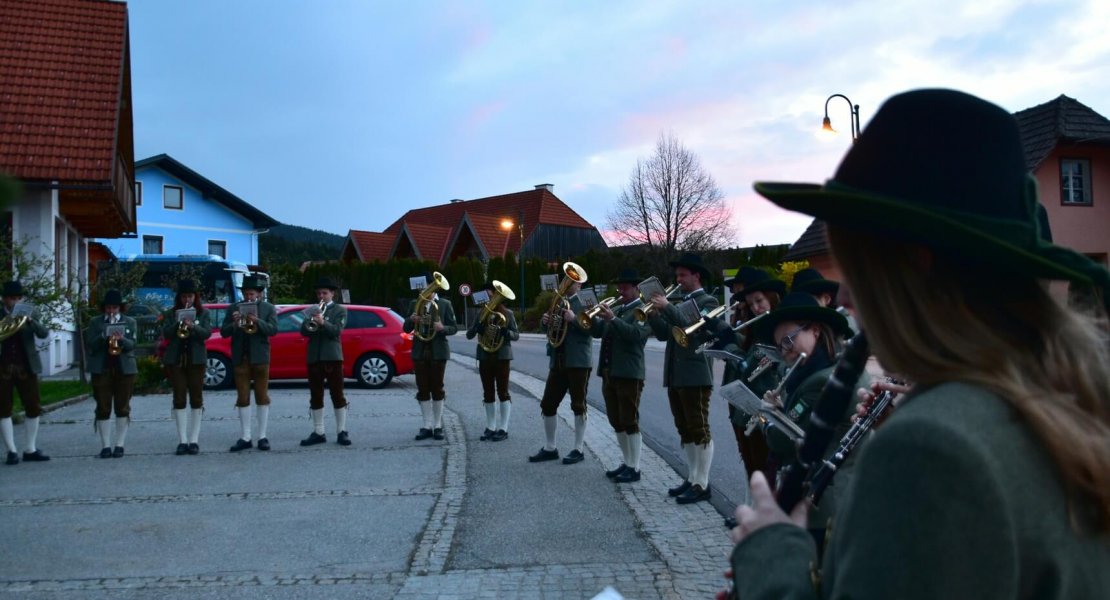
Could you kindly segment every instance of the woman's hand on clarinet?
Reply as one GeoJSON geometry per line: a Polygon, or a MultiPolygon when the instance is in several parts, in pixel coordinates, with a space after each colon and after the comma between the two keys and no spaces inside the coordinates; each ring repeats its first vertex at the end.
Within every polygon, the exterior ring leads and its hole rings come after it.
{"type": "Polygon", "coordinates": [[[861,400],[856,406],[856,413],[853,418],[854,422],[866,416],[878,396],[882,393],[888,391],[895,393],[896,397],[889,407],[874,425],[873,428],[877,428],[889,417],[894,407],[901,403],[906,394],[911,390],[912,386],[887,380],[873,382],[869,389],[860,387],[857,391],[857,397],[861,400]]]}
{"type": "Polygon", "coordinates": [[[807,502],[800,502],[793,510],[789,516],[780,509],[762,472],[757,471],[751,478],[750,485],[752,506],[742,505],[737,507],[735,514],[738,525],[729,533],[733,543],[739,543],[754,532],[764,527],[779,523],[792,524],[805,529],[808,509],[807,502]]]}

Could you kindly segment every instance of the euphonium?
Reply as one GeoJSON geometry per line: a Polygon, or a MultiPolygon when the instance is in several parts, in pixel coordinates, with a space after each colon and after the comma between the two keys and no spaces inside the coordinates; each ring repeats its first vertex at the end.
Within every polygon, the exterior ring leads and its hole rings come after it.
{"type": "Polygon", "coordinates": [[[575,283],[584,283],[588,277],[586,271],[580,266],[572,262],[566,262],[561,266],[565,276],[560,283],[548,312],[547,338],[552,347],[560,347],[567,334],[567,325],[564,321],[563,315],[565,311],[569,309],[569,302],[565,296],[568,289],[575,283]]]}
{"type": "MultiPolygon", "coordinates": [[[[311,333],[315,333],[320,327],[315,320],[309,319],[305,326],[306,330],[307,330],[311,333]]],[[[318,310],[318,314],[323,315],[325,311],[327,303],[325,300],[321,300],[317,308],[318,310]]]]}
{"type": "Polygon", "coordinates": [[[241,316],[238,324],[241,330],[245,333],[249,335],[255,334],[258,330],[257,322],[251,321],[244,316],[241,316]]]}
{"type": "Polygon", "coordinates": [[[507,318],[497,310],[498,305],[505,299],[510,301],[515,299],[515,295],[509,287],[495,279],[492,283],[494,288],[479,317],[479,323],[483,323],[485,327],[478,342],[479,346],[487,353],[496,353],[504,343],[504,339],[501,334],[507,323],[507,318]]]}
{"type": "Polygon", "coordinates": [[[578,313],[577,318],[578,325],[583,329],[589,331],[592,326],[592,320],[601,310],[603,306],[610,308],[618,302],[620,298],[617,296],[604,299],[596,305],[589,308],[578,313]]]}
{"type": "Polygon", "coordinates": [[[10,313],[0,320],[0,342],[16,334],[29,320],[28,316],[13,317],[10,313]]]}
{"type": "MultiPolygon", "coordinates": [[[[651,303],[649,298],[641,298],[644,304],[634,310],[634,317],[639,321],[645,321],[652,313],[655,309],[651,303]]],[[[664,294],[665,298],[670,300],[673,295],[680,290],[680,284],[675,284],[665,289],[664,294]]]]}
{"type": "Polygon", "coordinates": [[[420,317],[420,321],[414,331],[414,335],[419,339],[425,342],[431,341],[436,335],[434,324],[440,321],[439,306],[433,299],[435,294],[441,290],[445,291],[450,289],[449,283],[445,276],[438,272],[432,272],[433,282],[425,287],[419,294],[415,308],[414,313],[420,317]]]}
{"type": "Polygon", "coordinates": [[[709,319],[714,318],[740,305],[740,301],[728,306],[722,305],[709,311],[699,320],[693,324],[685,328],[677,326],[672,327],[672,335],[677,343],[684,348],[688,346],[689,342],[689,336],[705,325],[709,319]]]}

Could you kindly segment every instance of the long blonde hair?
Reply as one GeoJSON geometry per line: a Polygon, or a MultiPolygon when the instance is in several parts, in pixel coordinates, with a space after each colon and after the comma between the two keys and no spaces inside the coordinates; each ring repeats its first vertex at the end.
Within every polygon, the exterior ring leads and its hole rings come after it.
{"type": "Polygon", "coordinates": [[[995,392],[1011,406],[1040,440],[1058,468],[1068,496],[1074,528],[1110,532],[1110,346],[1096,321],[1062,306],[1032,277],[995,270],[969,267],[968,262],[940,253],[927,254],[918,246],[828,226],[828,236],[836,258],[844,272],[872,348],[884,366],[925,387],[949,381],[969,382],[995,392]]]}

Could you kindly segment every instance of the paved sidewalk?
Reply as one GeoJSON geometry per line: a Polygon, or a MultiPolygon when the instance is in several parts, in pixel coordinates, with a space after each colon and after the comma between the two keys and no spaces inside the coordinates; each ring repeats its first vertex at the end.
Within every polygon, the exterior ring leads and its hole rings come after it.
{"type": "MultiPolygon", "coordinates": [[[[591,598],[610,585],[628,598],[706,598],[721,586],[730,546],[716,511],[706,503],[679,507],[665,492],[681,478],[645,446],[641,482],[617,487],[602,474],[620,462],[620,453],[604,415],[590,408],[586,460],[576,465],[526,462],[544,441],[538,401],[544,382],[513,372],[514,408],[508,441],[479,442],[485,421],[472,359],[456,359],[447,368],[446,442],[412,440],[421,420],[411,376],[398,378],[384,391],[349,388],[351,447],[336,446],[331,408],[327,409],[328,444],[303,448],[297,442],[311,430],[306,389],[283,385],[273,391],[269,435],[274,450],[227,453],[239,432],[232,391],[207,394],[200,456],[173,456],[176,438],[168,395],[136,397],[125,458],[98,460],[99,443],[93,431],[91,399],[45,414],[38,443],[54,460],[0,467],[0,514],[4,514],[0,561],[0,597],[25,598],[290,598],[591,598]]],[[[559,449],[570,450],[573,437],[568,397],[560,411],[559,449]]]]}

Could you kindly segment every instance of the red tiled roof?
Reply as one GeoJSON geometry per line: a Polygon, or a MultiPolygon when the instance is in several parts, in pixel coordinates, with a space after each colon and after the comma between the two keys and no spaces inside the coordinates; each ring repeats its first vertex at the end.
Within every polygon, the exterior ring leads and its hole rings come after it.
{"type": "Polygon", "coordinates": [[[446,227],[432,224],[408,222],[406,221],[403,226],[403,230],[407,231],[409,238],[421,259],[437,262],[441,261],[447,249],[447,245],[452,236],[452,227],[446,227]]]}
{"type": "Polygon", "coordinates": [[[125,159],[133,163],[133,150],[116,147],[118,128],[126,128],[126,143],[130,145],[130,106],[121,112],[121,101],[129,102],[131,94],[125,92],[128,30],[127,7],[123,3],[98,0],[5,0],[0,3],[0,169],[20,179],[71,182],[112,182],[116,153],[126,153],[125,159]],[[118,123],[121,114],[127,118],[128,123],[118,123]]]}
{"type": "Polygon", "coordinates": [[[366,262],[377,260],[384,261],[388,260],[396,236],[391,234],[354,230],[349,230],[347,243],[352,244],[357,253],[360,260],[366,262]]]}
{"type": "Polygon", "coordinates": [[[478,213],[467,212],[465,215],[472,229],[488,255],[493,256],[503,256],[507,248],[519,248],[519,232],[514,228],[510,233],[501,227],[502,217],[478,213]]]}

